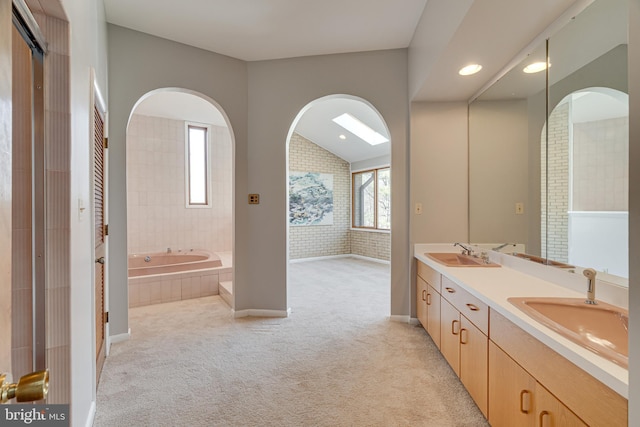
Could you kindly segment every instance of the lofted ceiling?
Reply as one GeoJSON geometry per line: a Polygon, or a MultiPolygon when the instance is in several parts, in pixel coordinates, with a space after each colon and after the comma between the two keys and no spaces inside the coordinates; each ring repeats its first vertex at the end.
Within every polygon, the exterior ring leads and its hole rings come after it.
{"type": "MultiPolygon", "coordinates": [[[[591,0],[380,0],[183,0],[179,2],[166,0],[104,0],[107,22],[247,61],[269,60],[316,55],[402,48],[409,48],[410,95],[411,101],[465,101],[471,98],[529,43],[574,3],[587,3],[591,0]],[[480,73],[465,78],[458,75],[457,70],[471,62],[479,62],[484,67],[480,73]]],[[[322,146],[329,123],[324,119],[311,123],[300,121],[300,133],[322,146]]],[[[364,149],[360,159],[376,157],[379,153],[364,149]]],[[[329,113],[324,111],[318,116],[334,117],[345,111],[329,113]]],[[[370,126],[380,126],[381,121],[370,126]]]]}

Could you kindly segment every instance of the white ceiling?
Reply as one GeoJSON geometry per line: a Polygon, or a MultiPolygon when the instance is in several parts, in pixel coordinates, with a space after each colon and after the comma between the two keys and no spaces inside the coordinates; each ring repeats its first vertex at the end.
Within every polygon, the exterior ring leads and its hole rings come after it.
{"type": "Polygon", "coordinates": [[[388,139],[390,138],[386,125],[375,110],[363,101],[341,97],[316,100],[302,116],[296,125],[296,132],[350,163],[390,155],[390,149],[391,141],[372,146],[332,121],[332,119],[346,112],[357,118],[362,122],[388,139]],[[347,139],[341,140],[339,135],[344,135],[347,139]]]}
{"type": "Polygon", "coordinates": [[[104,0],[108,22],[247,61],[385,49],[408,47],[427,0],[187,0],[104,0]]]}
{"type": "MultiPolygon", "coordinates": [[[[470,98],[525,46],[574,3],[583,3],[590,0],[325,0],[318,1],[284,0],[104,0],[107,22],[248,61],[266,60],[316,55],[400,48],[409,48],[411,64],[420,64],[418,86],[411,97],[413,101],[464,101],[470,98]],[[475,76],[461,79],[456,70],[471,62],[479,62],[485,68],[475,76]]],[[[326,137],[332,123],[318,120],[314,126],[305,119],[298,124],[303,135],[320,145],[332,138],[326,137]]],[[[332,118],[345,111],[330,113],[318,111],[318,115],[332,118]]],[[[361,159],[375,157],[377,153],[362,153],[361,159]]],[[[343,155],[354,159],[353,153],[343,155]]],[[[340,150],[332,146],[329,150],[340,150]]]]}

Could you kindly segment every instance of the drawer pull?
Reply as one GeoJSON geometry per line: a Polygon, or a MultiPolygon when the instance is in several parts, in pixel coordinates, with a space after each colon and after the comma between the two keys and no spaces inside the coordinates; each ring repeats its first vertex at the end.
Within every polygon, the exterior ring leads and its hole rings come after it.
{"type": "Polygon", "coordinates": [[[426,290],[422,290],[422,300],[425,301],[426,301],[426,290]]]}
{"type": "Polygon", "coordinates": [[[527,390],[522,390],[520,393],[520,412],[524,414],[528,414],[529,412],[529,398],[530,392],[527,390]],[[527,404],[525,409],[525,407],[525,394],[527,397],[527,404]]]}
{"type": "Polygon", "coordinates": [[[459,324],[459,321],[457,320],[453,320],[451,326],[451,333],[454,335],[458,335],[459,331],[457,333],[456,328],[456,324],[459,324]]]}
{"type": "MultiPolygon", "coordinates": [[[[539,427],[544,427],[544,421],[545,417],[550,417],[550,413],[549,412],[545,410],[546,411],[542,411],[539,416],[539,427]]],[[[550,423],[549,425],[551,425],[550,423]]]]}
{"type": "Polygon", "coordinates": [[[427,305],[431,305],[432,301],[431,295],[432,296],[430,293],[427,293],[427,297],[426,301],[427,305]]]}
{"type": "Polygon", "coordinates": [[[477,311],[481,310],[475,305],[470,303],[468,303],[466,304],[469,309],[473,311],[477,311]]]}
{"type": "Polygon", "coordinates": [[[455,293],[456,291],[455,289],[448,287],[445,288],[448,293],[455,293]]]}

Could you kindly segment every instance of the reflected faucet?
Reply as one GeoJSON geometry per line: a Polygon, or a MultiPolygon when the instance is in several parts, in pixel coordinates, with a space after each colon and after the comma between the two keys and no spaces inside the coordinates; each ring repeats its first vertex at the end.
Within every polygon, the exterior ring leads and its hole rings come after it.
{"type": "Polygon", "coordinates": [[[585,301],[586,304],[595,305],[597,304],[595,297],[596,275],[596,271],[592,268],[588,268],[583,271],[584,276],[588,278],[588,285],[587,298],[585,301]]]}
{"type": "Polygon", "coordinates": [[[472,255],[472,249],[460,243],[454,243],[454,247],[456,246],[460,246],[462,249],[462,254],[465,255],[472,255]]]}
{"type": "Polygon", "coordinates": [[[494,251],[499,251],[505,247],[507,246],[511,246],[515,247],[517,245],[513,243],[505,243],[501,245],[500,245],[491,249],[494,251]]]}

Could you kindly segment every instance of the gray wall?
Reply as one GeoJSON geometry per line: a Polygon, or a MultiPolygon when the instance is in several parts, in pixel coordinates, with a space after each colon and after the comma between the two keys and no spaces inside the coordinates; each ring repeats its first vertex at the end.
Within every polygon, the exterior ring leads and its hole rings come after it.
{"type": "Polygon", "coordinates": [[[286,158],[288,133],[299,111],[313,100],[331,94],[346,94],[363,98],[380,112],[389,128],[392,142],[393,219],[391,315],[408,316],[410,312],[408,218],[408,142],[407,49],[277,60],[248,63],[116,26],[109,25],[110,119],[110,208],[110,294],[113,335],[126,333],[128,328],[126,281],[126,216],[125,131],[130,112],[138,99],[148,92],[162,87],[179,87],[196,91],[216,101],[229,118],[231,130],[235,138],[234,261],[235,311],[256,309],[283,312],[287,309],[287,207],[286,158]],[[247,193],[260,193],[260,204],[247,206],[247,193]]]}
{"type": "Polygon", "coordinates": [[[629,101],[630,105],[629,116],[629,149],[630,153],[629,198],[629,226],[630,292],[629,308],[630,312],[630,358],[629,373],[630,377],[629,404],[629,426],[635,426],[640,425],[640,336],[638,332],[640,328],[640,263],[632,261],[640,259],[640,79],[636,78],[640,75],[640,0],[629,0],[629,21],[628,76],[637,76],[629,79],[629,101]]]}
{"type": "Polygon", "coordinates": [[[407,51],[393,50],[309,57],[249,63],[249,130],[248,183],[249,193],[261,193],[261,204],[252,206],[249,211],[248,230],[252,237],[247,254],[251,263],[249,274],[250,294],[236,296],[236,303],[241,308],[260,308],[278,310],[288,307],[286,291],[287,273],[287,241],[286,146],[287,137],[294,120],[301,109],[313,100],[332,94],[345,94],[362,98],[370,103],[381,114],[389,129],[391,138],[392,178],[392,218],[391,315],[408,316],[410,311],[409,277],[408,204],[408,140],[407,51]]]}
{"type": "MultiPolygon", "coordinates": [[[[109,89],[110,109],[109,132],[109,205],[108,209],[110,226],[109,271],[110,313],[111,335],[126,334],[128,329],[127,262],[126,219],[126,178],[125,174],[126,156],[126,129],[130,114],[137,101],[145,94],[156,89],[171,87],[192,90],[215,101],[228,118],[230,130],[234,139],[235,161],[234,215],[236,224],[245,224],[247,220],[247,101],[248,99],[246,62],[116,26],[108,25],[109,58],[109,89]]],[[[248,257],[240,256],[234,260],[235,279],[239,285],[247,283],[248,257]]],[[[234,237],[235,251],[240,254],[248,252],[248,227],[240,226],[234,237]]],[[[242,302],[246,290],[244,286],[238,286],[239,297],[242,302]]]]}
{"type": "MultiPolygon", "coordinates": [[[[435,103],[415,102],[411,104],[411,197],[410,204],[411,232],[410,236],[411,244],[426,243],[466,242],[469,238],[468,227],[468,102],[435,103]],[[419,215],[414,211],[416,203],[421,203],[424,211],[419,215]]],[[[412,317],[416,317],[415,308],[415,263],[412,258],[411,294],[412,302],[412,317]]]]}
{"type": "Polygon", "coordinates": [[[469,239],[473,242],[510,242],[527,244],[527,218],[529,214],[528,195],[529,176],[528,171],[528,125],[527,104],[526,100],[510,100],[508,101],[476,101],[469,106],[469,239]],[[515,202],[524,202],[524,214],[515,215],[515,202]]]}

